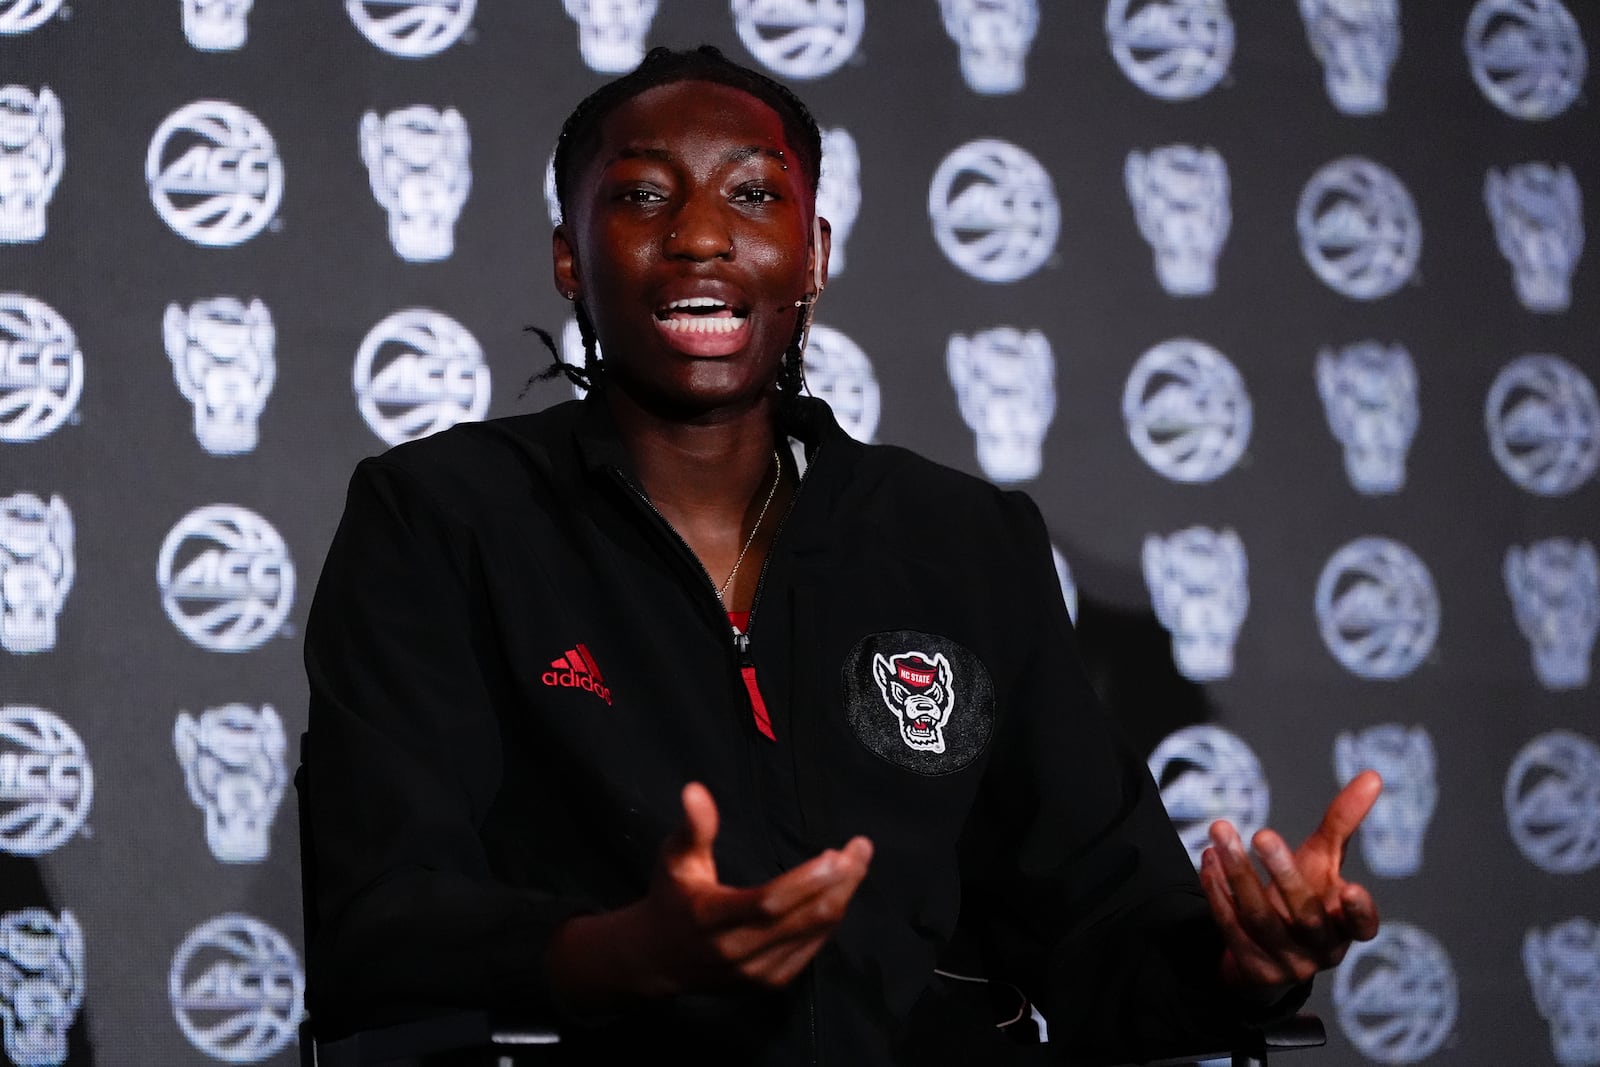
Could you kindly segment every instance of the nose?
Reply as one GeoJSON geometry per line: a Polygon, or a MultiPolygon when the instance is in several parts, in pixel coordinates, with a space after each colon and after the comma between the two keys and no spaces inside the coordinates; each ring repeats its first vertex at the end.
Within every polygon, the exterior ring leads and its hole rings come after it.
{"type": "Polygon", "coordinates": [[[731,258],[734,252],[733,236],[722,210],[720,199],[709,196],[696,196],[688,199],[675,215],[671,217],[663,244],[664,254],[669,258],[701,261],[719,258],[731,258]]]}

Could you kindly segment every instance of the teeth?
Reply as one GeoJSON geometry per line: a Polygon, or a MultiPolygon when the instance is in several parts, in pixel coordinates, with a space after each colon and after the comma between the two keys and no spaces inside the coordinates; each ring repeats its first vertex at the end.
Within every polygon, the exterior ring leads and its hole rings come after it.
{"type": "Polygon", "coordinates": [[[676,332],[716,333],[723,334],[735,332],[743,328],[746,320],[734,317],[718,318],[705,317],[707,318],[692,318],[657,320],[663,328],[676,332]]]}
{"type": "Polygon", "coordinates": [[[706,297],[692,297],[674,301],[667,306],[669,310],[696,308],[717,308],[726,307],[724,303],[714,298],[706,297]]]}

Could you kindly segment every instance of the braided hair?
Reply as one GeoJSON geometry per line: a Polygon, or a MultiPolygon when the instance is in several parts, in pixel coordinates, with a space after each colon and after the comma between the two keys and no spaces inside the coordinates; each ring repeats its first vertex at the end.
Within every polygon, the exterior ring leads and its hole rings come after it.
{"type": "MultiPolygon", "coordinates": [[[[761,73],[733,62],[714,46],[706,45],[680,52],[663,47],[652,48],[635,70],[602,86],[581,101],[565,121],[559,135],[553,161],[556,194],[562,216],[566,218],[570,188],[597,146],[604,120],[620,106],[652,88],[684,81],[706,81],[738,89],[765,103],[779,116],[787,143],[795,150],[808,189],[814,198],[820,177],[821,141],[819,128],[809,109],[790,89],[761,73]]],[[[581,299],[573,304],[585,355],[583,367],[564,361],[548,332],[530,326],[557,361],[534,380],[546,380],[560,376],[589,391],[603,386],[605,373],[594,326],[581,299]]],[[[803,385],[802,358],[810,311],[809,306],[798,315],[794,333],[785,351],[777,382],[781,399],[798,397],[803,385]]]]}

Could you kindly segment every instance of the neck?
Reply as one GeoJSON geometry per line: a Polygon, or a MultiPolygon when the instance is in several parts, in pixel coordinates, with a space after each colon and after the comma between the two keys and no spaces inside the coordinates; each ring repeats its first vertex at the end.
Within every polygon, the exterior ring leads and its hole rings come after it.
{"type": "Polygon", "coordinates": [[[777,437],[774,400],[768,396],[737,410],[721,409],[692,418],[660,413],[641,405],[621,389],[610,388],[604,396],[644,491],[674,526],[744,515],[757,491],[771,482],[777,437]]]}

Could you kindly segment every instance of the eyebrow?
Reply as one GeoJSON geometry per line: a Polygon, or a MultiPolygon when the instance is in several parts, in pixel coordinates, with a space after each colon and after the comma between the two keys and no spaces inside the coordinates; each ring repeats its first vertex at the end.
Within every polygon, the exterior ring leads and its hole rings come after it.
{"type": "MultiPolygon", "coordinates": [[[[767,156],[782,164],[788,163],[785,154],[780,150],[767,146],[753,144],[733,148],[723,153],[720,164],[741,163],[759,156],[767,156]]],[[[617,153],[614,159],[644,159],[667,163],[675,162],[676,158],[669,149],[659,147],[636,145],[624,145],[617,153]]]]}

